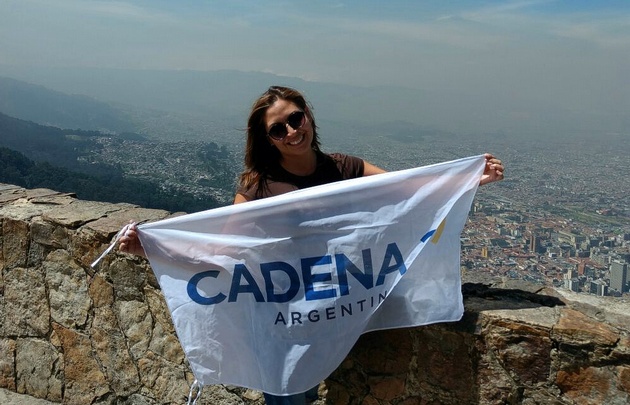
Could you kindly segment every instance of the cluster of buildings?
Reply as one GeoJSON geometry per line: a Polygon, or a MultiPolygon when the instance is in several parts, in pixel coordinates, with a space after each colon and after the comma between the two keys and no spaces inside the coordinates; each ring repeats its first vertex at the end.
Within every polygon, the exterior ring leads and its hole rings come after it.
{"type": "Polygon", "coordinates": [[[525,212],[505,202],[484,202],[482,197],[475,202],[468,222],[462,234],[462,267],[465,272],[485,272],[492,276],[520,279],[539,284],[566,288],[578,292],[600,295],[619,296],[630,292],[630,232],[620,232],[614,229],[593,229],[547,213],[525,212]]]}

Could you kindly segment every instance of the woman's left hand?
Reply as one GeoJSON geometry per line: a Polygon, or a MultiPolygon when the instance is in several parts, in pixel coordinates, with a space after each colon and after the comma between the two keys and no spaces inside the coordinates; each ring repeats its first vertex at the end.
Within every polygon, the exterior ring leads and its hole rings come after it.
{"type": "Polygon", "coordinates": [[[485,153],[484,156],[486,161],[484,171],[481,177],[479,185],[482,185],[505,179],[504,178],[504,167],[501,161],[489,153],[485,153]]]}

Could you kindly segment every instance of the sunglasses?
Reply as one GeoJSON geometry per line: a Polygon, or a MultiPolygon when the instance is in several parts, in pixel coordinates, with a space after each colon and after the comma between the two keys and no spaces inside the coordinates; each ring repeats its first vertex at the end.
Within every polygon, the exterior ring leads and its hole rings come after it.
{"type": "Polygon", "coordinates": [[[288,132],[287,127],[287,123],[292,129],[296,130],[302,127],[306,121],[305,116],[306,118],[305,112],[298,110],[291,113],[287,118],[286,123],[276,123],[271,126],[267,134],[270,137],[278,141],[282,140],[287,136],[288,132]]]}

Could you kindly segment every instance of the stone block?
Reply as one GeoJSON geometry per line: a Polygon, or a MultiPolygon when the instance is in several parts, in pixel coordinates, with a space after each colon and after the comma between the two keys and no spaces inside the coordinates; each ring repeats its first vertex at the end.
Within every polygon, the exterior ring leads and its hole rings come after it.
{"type": "Polygon", "coordinates": [[[151,335],[153,324],[153,319],[146,303],[138,301],[115,301],[114,310],[120,327],[126,338],[131,355],[136,359],[143,357],[147,351],[152,337],[151,335]]]}
{"type": "Polygon", "coordinates": [[[45,258],[50,252],[50,248],[44,245],[31,241],[29,245],[27,256],[27,262],[26,267],[31,267],[40,266],[44,262],[45,258]]]}
{"type": "Polygon", "coordinates": [[[522,384],[532,384],[546,381],[550,374],[551,360],[551,354],[553,347],[553,343],[549,336],[550,331],[542,328],[522,324],[518,322],[503,322],[493,328],[488,328],[484,339],[489,348],[493,353],[493,357],[497,360],[502,368],[509,371],[510,377],[522,384]]]}
{"type": "Polygon", "coordinates": [[[105,373],[110,386],[117,396],[126,397],[138,391],[139,378],[138,373],[131,356],[128,351],[125,337],[121,331],[114,313],[111,307],[104,306],[94,310],[94,316],[93,325],[90,331],[90,337],[95,354],[105,373]]]}
{"type": "Polygon", "coordinates": [[[15,366],[16,342],[11,339],[0,339],[0,388],[4,388],[12,391],[16,391],[16,384],[15,377],[16,373],[15,366]]]}
{"type": "Polygon", "coordinates": [[[568,398],[578,404],[590,404],[594,405],[605,404],[612,404],[611,399],[615,397],[612,391],[614,386],[615,376],[611,369],[607,367],[581,367],[561,370],[557,372],[556,382],[561,391],[568,398]]]}
{"type": "Polygon", "coordinates": [[[620,338],[620,333],[610,326],[593,319],[578,311],[570,308],[566,308],[561,311],[561,315],[560,319],[553,329],[552,334],[553,339],[565,344],[573,346],[582,346],[587,345],[604,346],[613,347],[620,338]]]}
{"type": "Polygon", "coordinates": [[[52,344],[41,339],[29,339],[18,339],[16,343],[16,353],[15,364],[17,380],[17,392],[39,398],[61,403],[64,389],[64,374],[61,366],[63,357],[52,344]]]}
{"type": "Polygon", "coordinates": [[[370,379],[370,394],[376,399],[389,402],[395,399],[403,397],[405,390],[405,386],[404,375],[399,377],[374,377],[370,379]]]}
{"type": "Polygon", "coordinates": [[[617,368],[617,388],[624,393],[628,394],[630,400],[630,365],[625,365],[617,368]]]}
{"type": "Polygon", "coordinates": [[[131,204],[115,204],[103,202],[75,200],[69,204],[56,207],[48,211],[42,215],[43,219],[52,223],[60,225],[65,228],[76,229],[87,223],[95,221],[100,218],[119,211],[133,207],[131,204]]]}
{"type": "Polygon", "coordinates": [[[51,315],[53,321],[68,328],[83,328],[87,320],[89,311],[91,306],[91,301],[87,291],[87,275],[83,268],[77,264],[67,251],[63,250],[56,250],[49,254],[43,266],[46,276],[46,283],[48,287],[51,315]]]}
{"type": "Polygon", "coordinates": [[[3,269],[8,269],[16,267],[26,267],[28,254],[29,238],[29,225],[26,221],[11,219],[5,217],[2,224],[2,250],[3,248],[2,256],[3,262],[1,263],[3,269]]]}
{"type": "Polygon", "coordinates": [[[43,272],[38,268],[13,268],[4,272],[4,332],[6,336],[35,337],[44,337],[50,332],[50,311],[43,272]]]}
{"type": "Polygon", "coordinates": [[[44,220],[40,218],[35,218],[31,224],[31,237],[34,242],[57,249],[67,249],[72,233],[68,228],[44,220]]]}
{"type": "Polygon", "coordinates": [[[90,297],[92,301],[93,308],[110,307],[114,304],[114,291],[113,286],[109,283],[99,274],[96,274],[92,279],[89,285],[88,292],[90,297]]]}
{"type": "Polygon", "coordinates": [[[91,404],[98,398],[106,394],[111,390],[105,375],[102,371],[98,362],[93,353],[92,347],[89,336],[64,327],[60,325],[54,324],[54,329],[60,340],[63,352],[63,368],[65,380],[65,387],[63,401],[64,405],[78,405],[91,404]]]}
{"type": "Polygon", "coordinates": [[[376,332],[363,335],[353,349],[356,355],[356,360],[364,367],[366,367],[376,373],[387,375],[405,373],[410,369],[410,363],[411,357],[407,355],[411,353],[412,343],[412,337],[408,329],[397,329],[385,334],[376,332]]]}
{"type": "Polygon", "coordinates": [[[150,393],[152,397],[157,398],[163,402],[181,403],[183,398],[188,397],[189,387],[189,383],[184,377],[184,365],[175,365],[148,351],[145,356],[137,361],[143,389],[150,393]]]}
{"type": "Polygon", "coordinates": [[[111,282],[114,288],[115,295],[115,299],[124,301],[135,300],[140,301],[144,300],[144,289],[147,279],[147,268],[136,261],[127,257],[115,257],[108,266],[103,266],[98,271],[111,282]]]}

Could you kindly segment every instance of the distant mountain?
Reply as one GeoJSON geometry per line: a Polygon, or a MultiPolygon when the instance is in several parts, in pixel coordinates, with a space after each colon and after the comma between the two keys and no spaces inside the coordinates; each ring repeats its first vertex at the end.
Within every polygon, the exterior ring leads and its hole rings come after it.
{"type": "Polygon", "coordinates": [[[67,128],[100,129],[137,132],[155,139],[199,139],[242,147],[245,122],[253,101],[271,85],[284,85],[300,89],[313,105],[320,132],[327,140],[327,145],[334,146],[336,140],[350,133],[372,132],[376,123],[406,122],[406,126],[417,126],[419,134],[441,119],[448,121],[447,117],[440,117],[432,96],[423,91],[388,87],[371,88],[307,81],[297,78],[257,72],[244,72],[231,70],[213,71],[174,71],[107,69],[30,69],[12,70],[0,64],[0,73],[45,86],[33,85],[24,86],[24,82],[5,80],[5,87],[20,89],[22,99],[29,95],[29,103],[47,107],[47,114],[33,114],[44,107],[32,109],[27,102],[13,101],[3,108],[0,102],[0,111],[16,117],[67,128]],[[84,113],[81,106],[73,107],[70,100],[80,104],[81,100],[92,101],[86,105],[103,108],[93,108],[91,115],[84,113]],[[82,116],[95,116],[95,119],[79,121],[82,116]],[[70,96],[59,92],[89,96],[70,96]],[[96,117],[102,118],[96,126],[96,117]],[[73,125],[61,124],[70,121],[73,125]],[[63,107],[53,108],[57,104],[63,107]]]}
{"type": "MultiPolygon", "coordinates": [[[[334,140],[344,137],[349,133],[364,133],[379,124],[394,122],[403,122],[417,126],[419,135],[424,131],[444,131],[462,136],[478,135],[485,133],[501,133],[508,137],[537,136],[544,141],[549,135],[569,137],[600,135],[612,132],[627,132],[627,113],[617,111],[575,110],[556,104],[544,94],[522,94],[511,91],[507,85],[505,91],[487,94],[481,89],[476,92],[450,88],[438,91],[386,86],[376,83],[368,87],[308,81],[299,78],[282,76],[259,72],[247,72],[231,70],[211,71],[169,70],[143,70],[92,68],[15,67],[0,65],[0,75],[39,84],[58,91],[71,94],[82,94],[105,103],[115,110],[124,111],[135,126],[131,130],[154,138],[169,139],[198,139],[231,144],[241,143],[244,126],[252,102],[271,85],[288,85],[303,91],[313,105],[321,134],[334,140]]],[[[59,111],[68,115],[91,117],[78,107],[59,111]]],[[[98,124],[119,128],[121,123],[103,121],[98,124]]],[[[414,138],[413,130],[406,132],[405,138],[414,138]]],[[[72,126],[91,129],[99,127],[81,125],[72,126]]],[[[43,122],[30,116],[19,116],[43,122]]]]}
{"type": "MultiPolygon", "coordinates": [[[[139,70],[82,68],[50,69],[25,70],[10,76],[33,83],[37,83],[64,93],[83,94],[108,103],[120,103],[141,108],[200,116],[204,115],[209,121],[232,120],[241,126],[245,121],[252,102],[271,85],[283,85],[297,88],[306,94],[321,118],[332,121],[370,123],[401,120],[420,124],[423,117],[429,118],[437,112],[431,106],[435,97],[423,91],[382,86],[364,87],[308,81],[298,78],[258,72],[246,72],[231,70],[209,71],[174,70],[139,70]]],[[[0,75],[4,71],[0,65],[0,75]]]]}
{"type": "Polygon", "coordinates": [[[452,110],[444,111],[443,104],[436,103],[437,96],[424,91],[383,86],[364,87],[308,81],[298,78],[258,72],[246,72],[231,70],[209,71],[174,70],[137,70],[94,68],[38,68],[14,70],[0,64],[0,74],[33,83],[37,83],[64,93],[83,94],[114,105],[122,104],[144,109],[141,120],[150,125],[153,120],[164,120],[166,112],[182,126],[206,125],[210,137],[230,129],[243,129],[252,102],[271,85],[284,85],[300,89],[312,103],[319,122],[323,129],[337,133],[346,133],[346,127],[355,128],[359,125],[368,125],[385,122],[404,121],[425,127],[435,127],[439,121],[452,121],[452,110]],[[163,116],[147,116],[147,111],[161,111],[163,116]]]}
{"type": "Polygon", "coordinates": [[[71,95],[52,90],[42,86],[28,83],[0,76],[0,112],[13,117],[35,122],[39,124],[71,129],[97,130],[107,132],[133,132],[138,128],[127,113],[118,108],[84,95],[71,95]]]}

